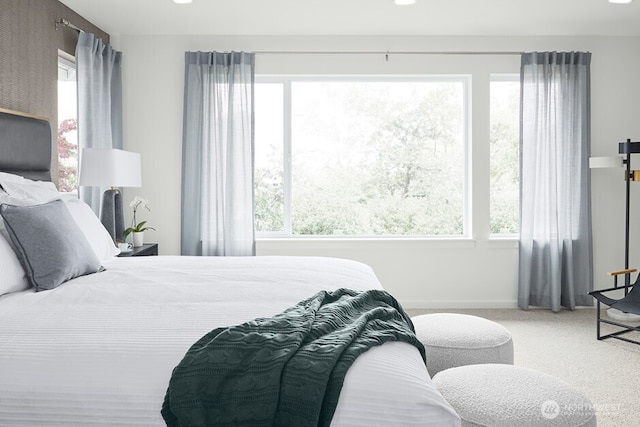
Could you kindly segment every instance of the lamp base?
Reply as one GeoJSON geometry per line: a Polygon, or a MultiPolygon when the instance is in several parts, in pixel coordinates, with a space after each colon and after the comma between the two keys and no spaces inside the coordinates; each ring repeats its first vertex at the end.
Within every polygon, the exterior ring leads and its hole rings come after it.
{"type": "Polygon", "coordinates": [[[103,195],[102,206],[100,220],[111,236],[114,242],[120,241],[124,241],[124,221],[122,199],[120,191],[116,188],[112,188],[105,191],[103,195]]]}
{"type": "Polygon", "coordinates": [[[629,313],[624,312],[610,307],[607,311],[607,315],[612,318],[617,320],[631,322],[640,322],[640,315],[629,313]]]}

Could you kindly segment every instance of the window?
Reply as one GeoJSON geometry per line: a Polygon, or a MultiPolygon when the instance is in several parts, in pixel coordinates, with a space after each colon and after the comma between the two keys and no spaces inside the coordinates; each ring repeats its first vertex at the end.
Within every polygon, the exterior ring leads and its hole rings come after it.
{"type": "Polygon", "coordinates": [[[259,236],[463,236],[467,234],[465,213],[467,136],[469,95],[467,77],[390,78],[258,78],[255,93],[255,116],[256,166],[255,175],[256,225],[259,236]]]}
{"type": "Polygon", "coordinates": [[[254,180],[255,202],[255,215],[256,231],[284,233],[285,228],[284,179],[284,95],[282,84],[266,83],[255,85],[255,165],[254,180]]]}
{"type": "Polygon", "coordinates": [[[72,57],[65,56],[58,56],[58,133],[57,138],[58,144],[58,189],[62,192],[73,192],[77,190],[78,154],[77,127],[77,97],[76,68],[72,57]]]}
{"type": "Polygon", "coordinates": [[[506,76],[492,76],[490,86],[490,212],[490,233],[495,236],[512,236],[518,234],[519,230],[519,121],[520,99],[520,84],[518,75],[508,75],[506,76]]]}

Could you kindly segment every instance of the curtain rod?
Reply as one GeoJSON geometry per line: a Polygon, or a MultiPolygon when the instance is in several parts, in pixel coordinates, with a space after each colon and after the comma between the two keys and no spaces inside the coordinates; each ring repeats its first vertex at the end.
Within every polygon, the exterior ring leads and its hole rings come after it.
{"type": "Polygon", "coordinates": [[[519,51],[251,51],[256,54],[296,54],[305,55],[309,54],[334,55],[346,54],[351,55],[384,55],[388,58],[389,55],[520,55],[524,53],[519,51]]]}
{"type": "Polygon", "coordinates": [[[56,31],[57,31],[59,26],[66,27],[81,32],[82,30],[78,27],[73,24],[69,21],[66,19],[62,18],[55,22],[56,27],[56,31]]]}

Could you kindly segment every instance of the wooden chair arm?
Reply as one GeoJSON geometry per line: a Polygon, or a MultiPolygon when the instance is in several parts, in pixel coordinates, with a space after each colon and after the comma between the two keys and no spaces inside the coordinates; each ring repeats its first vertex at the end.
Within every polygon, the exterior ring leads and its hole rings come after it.
{"type": "Polygon", "coordinates": [[[612,271],[607,273],[608,275],[613,276],[624,274],[629,274],[637,271],[637,269],[635,268],[631,268],[629,269],[625,269],[616,271],[612,271]]]}

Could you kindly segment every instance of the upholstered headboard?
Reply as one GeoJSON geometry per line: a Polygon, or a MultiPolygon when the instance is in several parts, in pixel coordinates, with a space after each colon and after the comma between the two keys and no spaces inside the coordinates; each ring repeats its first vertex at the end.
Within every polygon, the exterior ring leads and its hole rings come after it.
{"type": "Polygon", "coordinates": [[[48,181],[52,180],[50,168],[52,148],[51,127],[47,119],[27,114],[0,108],[0,171],[12,173],[31,179],[48,181]]]}

